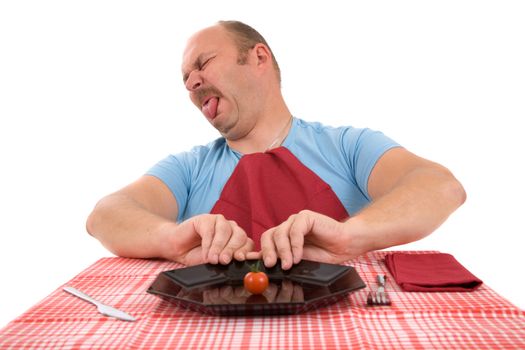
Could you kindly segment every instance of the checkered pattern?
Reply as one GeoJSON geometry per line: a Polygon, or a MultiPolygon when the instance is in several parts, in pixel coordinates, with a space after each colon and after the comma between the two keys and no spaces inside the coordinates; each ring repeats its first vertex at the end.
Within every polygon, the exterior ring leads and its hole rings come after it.
{"type": "Polygon", "coordinates": [[[388,274],[387,290],[392,298],[392,306],[366,307],[366,296],[369,289],[362,289],[333,305],[299,315],[264,317],[229,317],[209,316],[185,309],[145,292],[160,272],[182,266],[175,263],[158,260],[145,260],[114,258],[103,258],[67,283],[106,303],[126,311],[137,318],[138,322],[125,322],[98,314],[95,307],[59,289],[0,330],[0,349],[165,349],[236,348],[257,349],[278,348],[282,349],[377,348],[407,349],[412,348],[465,349],[525,348],[525,313],[498,295],[485,285],[471,293],[405,293],[395,284],[382,261],[386,252],[374,252],[349,262],[355,268],[366,283],[375,287],[375,276],[379,273],[388,274]]]}

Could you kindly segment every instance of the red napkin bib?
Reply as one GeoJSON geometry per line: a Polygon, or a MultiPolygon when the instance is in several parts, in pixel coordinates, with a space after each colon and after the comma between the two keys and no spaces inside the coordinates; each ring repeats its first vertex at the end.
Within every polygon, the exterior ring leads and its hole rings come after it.
{"type": "Polygon", "coordinates": [[[235,220],[255,242],[256,249],[260,249],[260,236],[268,229],[278,225],[287,220],[289,216],[305,209],[311,210],[328,216],[336,220],[340,221],[348,217],[346,210],[330,186],[304,165],[285,147],[280,147],[264,153],[256,153],[243,156],[227,182],[219,199],[211,210],[211,214],[222,214],[229,220],[235,220]]]}
{"type": "Polygon", "coordinates": [[[397,284],[405,291],[424,292],[458,292],[471,291],[479,287],[483,282],[475,276],[464,267],[450,254],[438,253],[419,254],[393,253],[385,256],[385,262],[388,269],[393,276],[397,284]]]}

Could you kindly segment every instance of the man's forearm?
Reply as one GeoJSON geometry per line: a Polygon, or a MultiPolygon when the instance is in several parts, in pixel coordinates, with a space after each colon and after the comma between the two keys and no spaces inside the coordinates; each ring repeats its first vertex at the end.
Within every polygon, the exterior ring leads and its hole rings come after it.
{"type": "Polygon", "coordinates": [[[465,201],[466,195],[462,186],[447,169],[423,168],[415,170],[409,174],[391,191],[375,201],[368,207],[364,209],[345,223],[355,235],[356,239],[363,245],[365,251],[376,250],[412,242],[422,238],[431,233],[445,221],[447,217],[465,201]]]}
{"type": "Polygon", "coordinates": [[[125,195],[119,194],[114,194],[104,198],[98,203],[88,219],[86,225],[87,231],[101,242],[105,247],[116,255],[133,258],[164,257],[165,251],[162,242],[164,241],[161,236],[164,228],[170,225],[176,225],[175,222],[154,214],[141,207],[137,202],[125,195]]]}

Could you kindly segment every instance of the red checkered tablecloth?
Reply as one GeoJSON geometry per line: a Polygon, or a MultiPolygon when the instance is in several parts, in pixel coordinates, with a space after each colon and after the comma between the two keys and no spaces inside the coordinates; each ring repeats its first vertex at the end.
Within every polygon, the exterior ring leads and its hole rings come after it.
{"type": "MultiPolygon", "coordinates": [[[[514,348],[525,349],[525,313],[498,295],[484,284],[473,293],[404,293],[390,277],[387,288],[392,300],[392,306],[366,307],[367,288],[357,291],[336,304],[298,315],[249,317],[225,317],[205,315],[179,307],[145,292],[160,272],[183,266],[165,261],[116,258],[103,258],[71,280],[66,284],[83,291],[101,301],[126,311],[137,318],[137,322],[125,322],[99,314],[95,307],[65,292],[60,288],[0,330],[0,349],[183,349],[218,348],[235,349],[239,348],[256,349],[277,348],[281,349],[374,348],[434,348],[443,349],[466,348],[479,349],[514,348]]],[[[375,287],[375,276],[379,273],[389,274],[383,262],[385,252],[372,252],[349,262],[355,268],[366,283],[375,287]]]]}

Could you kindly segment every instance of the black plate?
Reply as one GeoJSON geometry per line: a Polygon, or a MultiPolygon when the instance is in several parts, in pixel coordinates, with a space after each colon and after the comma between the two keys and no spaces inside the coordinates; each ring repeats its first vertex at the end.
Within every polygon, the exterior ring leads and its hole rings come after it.
{"type": "Polygon", "coordinates": [[[243,286],[243,277],[257,261],[236,262],[225,265],[204,264],[160,273],[148,290],[149,293],[157,295],[174,302],[178,305],[207,314],[220,315],[259,315],[292,314],[303,312],[333,303],[345,296],[350,292],[360,289],[366,286],[353,267],[304,260],[287,270],[280,269],[280,261],[275,267],[268,269],[260,262],[260,270],[266,272],[270,280],[270,284],[267,290],[261,295],[251,295],[243,286]]]}

